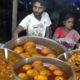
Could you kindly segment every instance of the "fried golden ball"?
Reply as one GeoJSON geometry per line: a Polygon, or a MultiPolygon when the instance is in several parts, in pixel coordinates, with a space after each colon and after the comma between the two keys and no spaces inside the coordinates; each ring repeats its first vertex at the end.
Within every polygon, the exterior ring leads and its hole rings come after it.
{"type": "Polygon", "coordinates": [[[49,68],[48,66],[49,70],[53,71],[54,70],[56,69],[56,66],[49,66],[49,68]]]}
{"type": "Polygon", "coordinates": [[[54,70],[53,73],[54,75],[58,75],[59,76],[63,75],[63,72],[60,70],[54,70]]]}
{"type": "Polygon", "coordinates": [[[49,49],[45,48],[44,48],[41,50],[42,54],[47,55],[49,53],[49,49]]]}
{"type": "Polygon", "coordinates": [[[37,75],[39,75],[39,71],[38,71],[34,69],[29,69],[26,73],[26,75],[33,77],[37,75]]]}
{"type": "Polygon", "coordinates": [[[27,49],[27,51],[29,54],[30,55],[34,54],[38,54],[38,52],[36,48],[30,48],[32,49],[27,49]]]}
{"type": "Polygon", "coordinates": [[[18,53],[21,53],[25,50],[20,46],[18,46],[13,49],[13,50],[18,53]]]}
{"type": "Polygon", "coordinates": [[[51,53],[47,55],[47,57],[54,58],[56,58],[56,55],[55,54],[51,54],[51,53]]]}
{"type": "Polygon", "coordinates": [[[30,76],[34,76],[33,72],[34,74],[33,69],[31,69],[27,71],[27,75],[30,76]]]}
{"type": "Polygon", "coordinates": [[[36,46],[35,42],[31,41],[27,41],[24,45],[24,49],[27,49],[36,48],[36,46]]]}
{"type": "Polygon", "coordinates": [[[47,69],[43,66],[40,70],[45,70],[47,69]]]}
{"type": "Polygon", "coordinates": [[[48,77],[46,76],[40,75],[36,75],[34,78],[34,80],[48,80],[48,77]]]}
{"type": "Polygon", "coordinates": [[[26,74],[24,73],[20,73],[19,72],[18,77],[22,79],[25,78],[26,74]]]}
{"type": "Polygon", "coordinates": [[[45,69],[41,69],[40,71],[40,75],[46,76],[50,76],[51,74],[51,72],[45,69]]]}
{"type": "Polygon", "coordinates": [[[25,64],[22,68],[24,70],[28,70],[32,68],[33,67],[29,64],[25,64]]]}
{"type": "Polygon", "coordinates": [[[47,70],[40,70],[40,75],[48,76],[47,75],[47,70]]]}
{"type": "Polygon", "coordinates": [[[41,60],[36,60],[38,61],[34,61],[32,64],[32,65],[35,69],[40,70],[42,67],[43,69],[43,64],[41,60]]]}
{"type": "Polygon", "coordinates": [[[33,57],[40,56],[42,55],[34,53],[30,55],[33,57]]]}
{"type": "Polygon", "coordinates": [[[55,77],[55,79],[53,80],[65,80],[63,76],[59,76],[55,77]]]}
{"type": "Polygon", "coordinates": [[[33,69],[33,74],[34,72],[33,76],[39,75],[39,71],[38,71],[35,69],[33,69]]]}
{"type": "Polygon", "coordinates": [[[36,64],[39,65],[43,65],[43,62],[41,60],[37,60],[33,62],[32,65],[35,66],[36,64]]]}
{"type": "Polygon", "coordinates": [[[20,56],[24,58],[30,58],[31,57],[28,52],[24,52],[19,54],[21,55],[20,56]]]}

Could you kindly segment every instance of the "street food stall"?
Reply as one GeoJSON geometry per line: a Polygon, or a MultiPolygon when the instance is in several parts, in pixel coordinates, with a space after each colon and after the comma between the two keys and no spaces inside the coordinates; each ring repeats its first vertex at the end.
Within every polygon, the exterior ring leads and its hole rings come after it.
{"type": "MultiPolygon", "coordinates": [[[[7,41],[5,44],[0,44],[0,80],[80,80],[80,49],[76,49],[72,50],[73,49],[68,49],[68,47],[63,46],[65,45],[68,46],[68,44],[64,44],[64,45],[58,42],[57,41],[46,38],[36,37],[32,37],[24,36],[19,38],[7,41]]],[[[12,31],[14,31],[17,25],[17,14],[18,4],[18,0],[13,0],[13,4],[12,17],[12,31]]],[[[80,48],[80,44],[77,44],[77,47],[80,48]]]]}

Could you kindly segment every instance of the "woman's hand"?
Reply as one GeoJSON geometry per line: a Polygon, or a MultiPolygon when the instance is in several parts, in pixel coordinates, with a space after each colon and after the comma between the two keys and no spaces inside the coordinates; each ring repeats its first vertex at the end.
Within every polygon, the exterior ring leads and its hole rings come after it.
{"type": "Polygon", "coordinates": [[[57,41],[65,46],[65,47],[73,49],[76,44],[76,42],[69,38],[60,38],[55,40],[57,41]]]}

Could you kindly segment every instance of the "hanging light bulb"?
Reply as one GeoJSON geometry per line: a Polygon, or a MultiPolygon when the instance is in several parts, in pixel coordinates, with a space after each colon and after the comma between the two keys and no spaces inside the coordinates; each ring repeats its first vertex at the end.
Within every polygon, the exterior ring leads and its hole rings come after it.
{"type": "Polygon", "coordinates": [[[78,6],[76,9],[78,12],[80,9],[78,6]]]}

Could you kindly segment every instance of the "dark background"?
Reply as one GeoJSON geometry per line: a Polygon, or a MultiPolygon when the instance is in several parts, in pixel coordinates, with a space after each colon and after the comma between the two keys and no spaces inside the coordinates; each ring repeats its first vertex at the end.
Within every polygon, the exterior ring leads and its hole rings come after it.
{"type": "MultiPolygon", "coordinates": [[[[74,27],[80,34],[80,3],[74,2],[70,1],[72,2],[67,1],[66,3],[64,0],[46,0],[47,2],[47,10],[46,10],[49,14],[53,24],[51,27],[53,33],[56,27],[60,22],[60,16],[61,16],[66,13],[72,13],[76,18],[76,24],[75,22],[76,26],[74,27]]],[[[12,22],[12,1],[14,0],[7,0],[9,1],[4,0],[0,0],[0,43],[4,43],[9,40],[11,39],[12,22]]],[[[18,9],[18,14],[17,18],[18,16],[17,20],[18,22],[17,24],[27,15],[32,12],[31,4],[27,2],[27,6],[26,3],[25,1],[25,3],[23,2],[24,3],[19,2],[18,9]]],[[[25,35],[25,32],[23,32],[19,35],[25,35]]],[[[26,0],[22,0],[24,1],[26,0]]]]}

